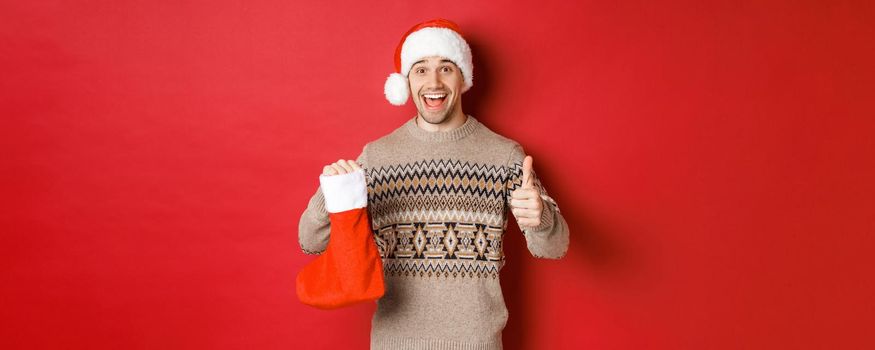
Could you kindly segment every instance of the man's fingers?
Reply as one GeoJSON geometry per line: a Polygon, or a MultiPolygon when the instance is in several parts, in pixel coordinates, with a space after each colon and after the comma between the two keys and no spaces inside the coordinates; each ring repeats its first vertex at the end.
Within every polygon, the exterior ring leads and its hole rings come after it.
{"type": "Polygon", "coordinates": [[[511,199],[510,205],[514,208],[520,208],[537,209],[537,201],[534,200],[530,198],[526,199],[511,199]]]}
{"type": "Polygon", "coordinates": [[[346,160],[342,159],[340,159],[335,163],[337,164],[341,167],[348,173],[353,171],[352,167],[348,164],[346,160]]]}
{"type": "Polygon", "coordinates": [[[351,173],[351,172],[362,169],[355,161],[349,160],[339,159],[337,162],[327,165],[323,168],[323,175],[335,175],[351,173]]]}
{"type": "Polygon", "coordinates": [[[323,175],[336,175],[337,173],[337,172],[332,166],[328,165],[326,165],[323,169],[323,175]]]}
{"type": "Polygon", "coordinates": [[[345,174],[346,172],[346,170],[338,164],[336,163],[332,163],[330,166],[336,171],[338,175],[341,174],[345,174]]]}
{"type": "Polygon", "coordinates": [[[523,179],[522,183],[522,187],[529,188],[533,187],[532,178],[532,168],[533,158],[530,156],[526,156],[523,162],[523,173],[522,175],[523,179]]]}
{"type": "Polygon", "coordinates": [[[514,199],[527,199],[534,198],[537,194],[535,189],[533,188],[518,188],[511,193],[511,198],[514,199]]]}
{"type": "Polygon", "coordinates": [[[516,218],[536,218],[539,216],[537,210],[533,209],[523,208],[514,208],[513,207],[512,212],[516,218]]]}

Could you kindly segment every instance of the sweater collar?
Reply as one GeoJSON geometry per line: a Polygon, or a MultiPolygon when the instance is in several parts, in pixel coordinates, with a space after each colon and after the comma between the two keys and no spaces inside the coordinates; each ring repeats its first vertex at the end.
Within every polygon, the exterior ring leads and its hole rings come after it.
{"type": "Polygon", "coordinates": [[[461,140],[474,132],[480,124],[477,119],[470,115],[466,115],[467,119],[463,125],[448,131],[435,131],[433,132],[424,130],[418,127],[416,123],[416,115],[405,123],[405,127],[413,138],[425,141],[432,141],[437,142],[461,140]]]}

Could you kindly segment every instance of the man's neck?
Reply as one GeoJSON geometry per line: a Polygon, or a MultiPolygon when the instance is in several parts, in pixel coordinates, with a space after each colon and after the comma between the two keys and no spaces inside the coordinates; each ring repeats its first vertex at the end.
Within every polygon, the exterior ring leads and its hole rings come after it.
{"type": "Polygon", "coordinates": [[[419,115],[416,116],[415,121],[416,126],[423,130],[430,132],[449,131],[464,125],[468,117],[458,108],[452,115],[443,122],[438,124],[432,124],[427,122],[419,115]]]}

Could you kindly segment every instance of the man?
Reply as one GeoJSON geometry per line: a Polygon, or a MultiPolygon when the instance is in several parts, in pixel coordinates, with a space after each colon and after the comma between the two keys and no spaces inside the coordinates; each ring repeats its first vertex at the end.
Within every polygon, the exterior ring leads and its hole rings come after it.
{"type": "MultiPolygon", "coordinates": [[[[395,71],[387,80],[384,91],[390,103],[402,106],[411,95],[418,114],[387,135],[367,143],[355,161],[341,159],[324,167],[322,176],[349,176],[364,171],[367,190],[367,207],[375,240],[383,263],[385,294],[377,302],[377,309],[372,320],[371,349],[502,349],[501,334],[508,317],[499,281],[499,272],[505,261],[502,244],[510,212],[514,215],[527,242],[527,249],[536,257],[558,259],[567,254],[569,230],[556,202],[549,196],[532,169],[532,159],[517,142],[497,134],[462,110],[461,95],[473,85],[471,52],[458,27],[450,21],[438,19],[416,25],[407,32],[396,49],[395,71]]],[[[299,241],[304,253],[320,254],[327,246],[330,224],[324,207],[325,199],[321,186],[310,201],[300,220],[299,241]]]]}

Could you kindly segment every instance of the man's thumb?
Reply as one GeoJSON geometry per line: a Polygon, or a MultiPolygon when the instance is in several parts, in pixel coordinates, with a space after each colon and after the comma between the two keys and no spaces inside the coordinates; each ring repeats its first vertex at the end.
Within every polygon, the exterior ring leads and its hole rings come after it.
{"type": "Polygon", "coordinates": [[[532,171],[532,167],[533,159],[531,156],[526,156],[523,162],[523,174],[522,187],[528,188],[533,187],[532,171]]]}

